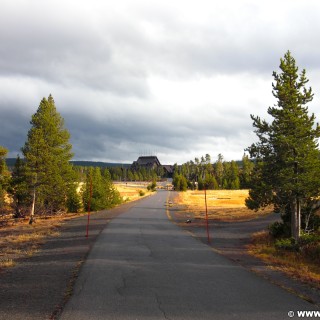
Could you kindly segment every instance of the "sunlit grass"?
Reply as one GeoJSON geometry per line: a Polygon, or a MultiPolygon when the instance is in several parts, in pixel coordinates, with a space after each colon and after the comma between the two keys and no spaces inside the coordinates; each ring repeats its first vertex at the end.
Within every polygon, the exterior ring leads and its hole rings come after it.
{"type": "Polygon", "coordinates": [[[119,183],[115,184],[116,189],[119,191],[121,197],[122,197],[123,201],[133,201],[151,194],[151,192],[147,190],[147,185],[150,183],[141,183],[129,182],[127,183],[119,183]]]}
{"type": "Polygon", "coordinates": [[[13,267],[15,264],[14,260],[9,258],[0,258],[0,268],[6,268],[13,267]]]}
{"type": "MultiPolygon", "coordinates": [[[[207,199],[208,219],[225,220],[223,221],[243,220],[247,220],[255,218],[259,216],[273,212],[272,207],[256,212],[249,209],[245,206],[245,200],[248,196],[248,190],[206,190],[207,199]]],[[[187,212],[191,213],[196,218],[205,218],[205,196],[204,191],[196,191],[180,192],[176,201],[178,205],[184,205],[187,212]]]]}

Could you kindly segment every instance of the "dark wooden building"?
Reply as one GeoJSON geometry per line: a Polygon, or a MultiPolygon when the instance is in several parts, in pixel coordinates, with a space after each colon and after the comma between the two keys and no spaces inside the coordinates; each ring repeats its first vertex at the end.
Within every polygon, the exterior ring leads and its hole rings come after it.
{"type": "Polygon", "coordinates": [[[161,166],[160,162],[156,156],[140,156],[137,161],[134,161],[132,165],[132,168],[138,168],[155,169],[155,170],[159,168],[161,166]]]}
{"type": "Polygon", "coordinates": [[[173,172],[173,166],[169,165],[162,165],[157,157],[158,156],[141,156],[136,160],[138,161],[134,161],[131,167],[132,170],[138,169],[139,168],[152,169],[156,170],[160,168],[163,168],[165,175],[169,177],[172,176],[173,172]]]}

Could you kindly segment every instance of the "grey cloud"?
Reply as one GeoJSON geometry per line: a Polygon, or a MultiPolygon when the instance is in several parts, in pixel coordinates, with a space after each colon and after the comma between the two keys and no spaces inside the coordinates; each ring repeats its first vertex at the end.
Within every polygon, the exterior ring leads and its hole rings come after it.
{"type": "Polygon", "coordinates": [[[103,156],[109,159],[113,157],[118,157],[121,153],[125,155],[138,153],[139,149],[166,150],[166,153],[184,152],[191,151],[201,141],[205,141],[210,137],[222,137],[229,139],[236,135],[237,137],[243,129],[248,129],[248,118],[235,115],[233,117],[223,119],[223,115],[220,115],[221,121],[210,117],[201,123],[192,121],[192,118],[183,119],[183,110],[181,110],[182,118],[173,120],[167,120],[166,116],[154,117],[142,117],[136,116],[134,110],[127,110],[126,116],[118,117],[116,113],[111,119],[106,119],[102,116],[99,121],[89,116],[80,114],[69,113],[64,113],[65,119],[71,134],[75,153],[78,158],[83,158],[87,159],[91,158],[93,154],[103,156]],[[125,144],[125,149],[121,150],[121,144],[125,144]]]}
{"type": "Polygon", "coordinates": [[[8,76],[24,76],[43,79],[48,82],[60,84],[66,86],[81,86],[97,90],[110,91],[120,95],[130,95],[145,96],[148,91],[145,80],[145,72],[135,63],[128,64],[118,52],[120,48],[111,43],[108,36],[109,30],[100,30],[88,24],[87,20],[77,21],[75,25],[69,25],[67,21],[55,21],[52,17],[48,21],[40,15],[33,19],[32,13],[28,15],[28,10],[24,16],[15,16],[16,20],[11,17],[2,16],[1,23],[0,40],[3,44],[0,49],[0,74],[8,76]]]}
{"type": "Polygon", "coordinates": [[[1,121],[0,140],[0,145],[6,147],[10,152],[10,156],[14,157],[18,154],[21,154],[21,149],[26,141],[26,137],[28,125],[30,120],[25,115],[17,113],[15,110],[6,109],[6,110],[1,109],[1,119],[6,119],[1,121]]]}
{"type": "MultiPolygon", "coordinates": [[[[320,29],[320,21],[317,16],[319,4],[311,1],[293,4],[286,11],[285,4],[278,3],[276,12],[272,1],[261,4],[254,1],[244,1],[242,5],[235,1],[218,2],[204,1],[202,7],[197,3],[195,12],[186,12],[190,3],[175,1],[90,1],[32,1],[18,4],[14,1],[4,1],[0,14],[0,75],[2,83],[10,82],[10,92],[0,89],[0,102],[1,122],[0,144],[8,147],[13,157],[25,141],[31,114],[35,112],[42,97],[52,94],[71,134],[76,159],[134,160],[140,150],[153,149],[173,160],[180,158],[186,161],[204,151],[212,154],[211,149],[242,155],[242,149],[247,146],[252,138],[248,133],[252,131],[249,113],[258,114],[270,104],[257,89],[254,79],[269,78],[271,83],[266,91],[271,94],[272,71],[277,69],[280,58],[288,48],[292,51],[300,67],[315,70],[320,70],[319,60],[320,48],[313,37],[320,29]],[[215,95],[208,91],[211,101],[200,95],[194,107],[188,100],[188,92],[181,94],[181,101],[170,103],[170,96],[165,97],[166,105],[156,100],[161,97],[154,96],[149,81],[153,78],[169,79],[177,82],[192,79],[209,79],[218,75],[233,78],[240,74],[247,74],[252,80],[250,89],[243,93],[236,89],[243,84],[226,80],[226,92],[219,95],[219,101],[215,101],[215,95]],[[228,100],[239,94],[239,99],[228,100]]],[[[320,86],[318,77],[313,85],[320,86]]]]}

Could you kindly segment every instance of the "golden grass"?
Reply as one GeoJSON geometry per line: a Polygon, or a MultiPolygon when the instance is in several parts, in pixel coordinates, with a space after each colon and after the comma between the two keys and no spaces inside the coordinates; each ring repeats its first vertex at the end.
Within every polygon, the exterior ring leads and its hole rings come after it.
{"type": "Polygon", "coordinates": [[[0,258],[0,268],[7,268],[12,267],[16,264],[15,263],[13,259],[5,258],[0,258]]]}
{"type": "Polygon", "coordinates": [[[116,183],[115,186],[118,191],[119,191],[123,201],[133,201],[151,194],[151,192],[147,190],[147,186],[151,183],[145,182],[137,183],[133,182],[129,182],[127,183],[116,183]],[[143,196],[139,195],[141,190],[144,194],[143,196]]]}
{"type": "MultiPolygon", "coordinates": [[[[259,216],[268,214],[272,212],[272,207],[256,212],[248,209],[245,205],[245,200],[248,196],[248,190],[206,190],[207,198],[208,218],[213,219],[226,221],[243,220],[249,220],[259,216]]],[[[177,199],[177,204],[185,206],[186,211],[192,214],[194,218],[205,218],[205,198],[204,191],[200,191],[192,191],[180,192],[177,199]]]]}
{"type": "Polygon", "coordinates": [[[267,231],[263,231],[254,234],[252,238],[252,243],[248,247],[248,253],[260,259],[268,264],[271,269],[284,272],[290,276],[290,277],[298,279],[320,289],[320,267],[318,263],[311,261],[298,252],[287,251],[283,250],[277,250],[274,245],[274,241],[267,231]]]}

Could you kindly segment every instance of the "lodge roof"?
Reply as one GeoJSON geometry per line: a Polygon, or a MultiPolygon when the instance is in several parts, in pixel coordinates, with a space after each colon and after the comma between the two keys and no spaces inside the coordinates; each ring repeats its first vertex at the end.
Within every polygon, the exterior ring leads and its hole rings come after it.
{"type": "Polygon", "coordinates": [[[140,156],[137,161],[134,161],[139,165],[145,166],[148,165],[153,165],[154,163],[158,166],[161,166],[160,162],[156,156],[140,156]]]}

